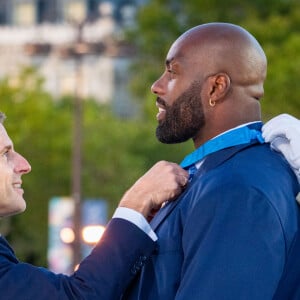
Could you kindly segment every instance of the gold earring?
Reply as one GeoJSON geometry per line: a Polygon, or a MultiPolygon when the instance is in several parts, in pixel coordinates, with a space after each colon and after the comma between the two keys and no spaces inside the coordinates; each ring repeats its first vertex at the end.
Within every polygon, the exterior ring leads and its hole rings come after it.
{"type": "Polygon", "coordinates": [[[214,107],[216,103],[215,101],[210,98],[209,101],[209,105],[212,107],[214,107]]]}

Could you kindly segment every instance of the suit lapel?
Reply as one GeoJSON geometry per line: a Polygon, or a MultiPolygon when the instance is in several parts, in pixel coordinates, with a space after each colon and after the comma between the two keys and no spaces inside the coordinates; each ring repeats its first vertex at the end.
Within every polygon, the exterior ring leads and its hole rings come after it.
{"type": "Polygon", "coordinates": [[[166,205],[160,209],[153,219],[150,223],[151,226],[154,231],[157,229],[157,228],[163,221],[173,210],[178,204],[181,201],[182,197],[185,193],[185,191],[177,200],[170,202],[166,203],[166,205]]]}
{"type": "Polygon", "coordinates": [[[184,196],[197,180],[197,178],[201,176],[210,170],[215,168],[219,165],[233,156],[238,152],[242,151],[244,149],[252,146],[258,143],[257,141],[252,141],[251,143],[237,146],[224,149],[211,154],[206,157],[203,163],[198,170],[194,176],[192,181],[182,195],[176,200],[168,203],[162,208],[158,212],[153,219],[150,224],[154,232],[159,226],[168,216],[180,202],[184,196]]]}

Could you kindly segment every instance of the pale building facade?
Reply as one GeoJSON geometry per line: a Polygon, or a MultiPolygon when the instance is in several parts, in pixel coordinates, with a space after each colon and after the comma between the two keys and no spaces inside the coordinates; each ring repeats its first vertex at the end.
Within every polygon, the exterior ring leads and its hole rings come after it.
{"type": "Polygon", "coordinates": [[[122,31],[122,25],[133,22],[135,6],[129,1],[116,1],[115,6],[110,2],[103,2],[96,0],[0,0],[0,79],[6,76],[14,77],[20,70],[22,66],[31,65],[35,66],[45,79],[45,89],[51,93],[57,99],[62,96],[74,94],[76,89],[80,85],[79,91],[82,97],[93,97],[100,102],[112,102],[117,113],[125,117],[132,115],[131,98],[128,88],[128,70],[133,53],[130,47],[120,42],[119,38],[122,31]],[[76,48],[79,41],[86,47],[82,55],[73,55],[72,51],[76,48]],[[85,25],[79,30],[77,25],[81,22],[85,25]],[[119,20],[116,20],[115,14],[119,16],[119,20]]]}

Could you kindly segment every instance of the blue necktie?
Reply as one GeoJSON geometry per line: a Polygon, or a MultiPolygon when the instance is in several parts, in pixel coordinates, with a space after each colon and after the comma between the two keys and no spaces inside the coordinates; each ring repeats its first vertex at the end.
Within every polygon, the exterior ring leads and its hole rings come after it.
{"type": "Polygon", "coordinates": [[[193,178],[193,177],[197,171],[197,169],[194,163],[193,165],[191,165],[188,169],[189,179],[188,177],[188,182],[191,182],[193,178]]]}

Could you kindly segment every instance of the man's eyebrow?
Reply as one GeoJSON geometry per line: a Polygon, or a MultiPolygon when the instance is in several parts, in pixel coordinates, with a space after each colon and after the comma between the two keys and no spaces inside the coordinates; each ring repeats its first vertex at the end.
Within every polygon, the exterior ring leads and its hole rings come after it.
{"type": "Polygon", "coordinates": [[[181,65],[184,61],[184,57],[180,55],[176,55],[176,57],[171,57],[173,58],[166,59],[165,64],[167,68],[175,67],[176,66],[181,65]]]}
{"type": "Polygon", "coordinates": [[[166,59],[165,63],[166,67],[168,67],[169,68],[171,64],[174,60],[174,58],[170,58],[172,59],[166,59]]]}
{"type": "Polygon", "coordinates": [[[0,152],[3,152],[8,151],[13,149],[12,145],[7,145],[3,147],[0,152]]]}

